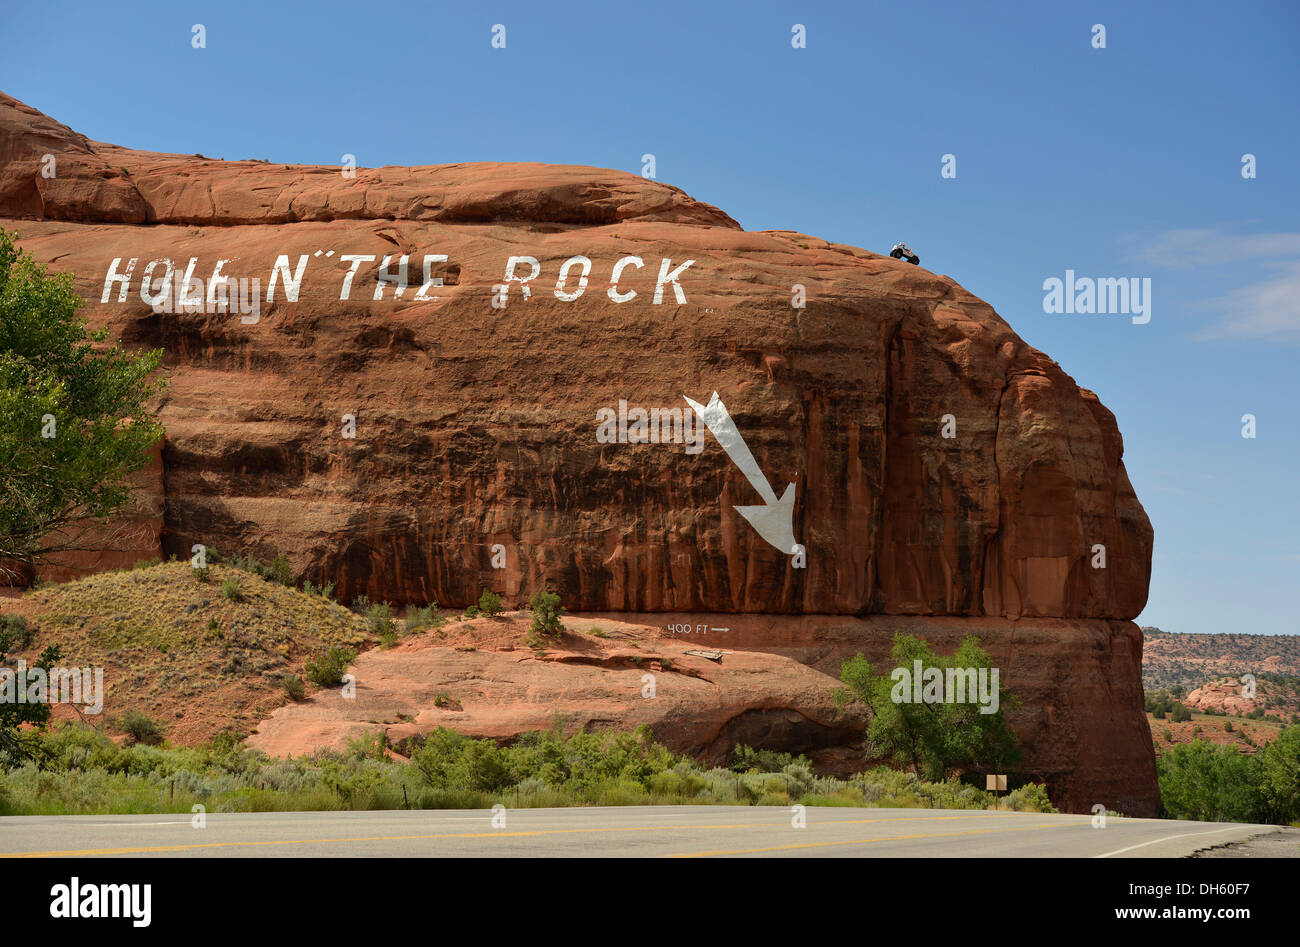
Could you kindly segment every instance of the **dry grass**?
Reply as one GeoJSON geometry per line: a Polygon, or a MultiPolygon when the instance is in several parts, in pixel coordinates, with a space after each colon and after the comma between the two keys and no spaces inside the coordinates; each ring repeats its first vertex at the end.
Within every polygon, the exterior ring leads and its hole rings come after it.
{"type": "MultiPolygon", "coordinates": [[[[63,666],[104,667],[105,693],[104,719],[135,709],[160,718],[172,742],[196,744],[227,728],[245,731],[286,700],[280,683],[287,674],[302,674],[305,660],[337,643],[357,648],[368,643],[364,619],[329,599],[268,581],[249,573],[220,565],[209,566],[207,582],[198,581],[187,562],[170,562],[132,570],[100,574],[27,593],[24,609],[41,628],[28,659],[50,643],[62,646],[63,666]],[[221,593],[226,579],[237,583],[240,595],[234,600],[221,593]]],[[[66,708],[56,708],[56,716],[67,716],[66,708]]]]}

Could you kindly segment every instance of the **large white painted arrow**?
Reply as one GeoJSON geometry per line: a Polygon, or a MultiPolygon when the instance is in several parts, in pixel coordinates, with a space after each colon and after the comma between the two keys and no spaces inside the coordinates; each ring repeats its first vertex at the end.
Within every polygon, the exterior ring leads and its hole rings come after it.
{"type": "Polygon", "coordinates": [[[765,501],[763,506],[735,506],[736,510],[751,524],[763,539],[787,555],[795,554],[797,544],[793,532],[793,519],[795,496],[795,484],[789,483],[779,500],[764,475],[716,391],[706,405],[701,405],[687,396],[683,397],[717,440],[720,445],[765,501]]]}

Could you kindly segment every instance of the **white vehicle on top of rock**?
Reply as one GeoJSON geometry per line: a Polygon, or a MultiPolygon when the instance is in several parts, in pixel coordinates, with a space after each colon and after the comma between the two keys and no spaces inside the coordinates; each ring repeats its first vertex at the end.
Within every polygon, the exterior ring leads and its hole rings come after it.
{"type": "Polygon", "coordinates": [[[919,256],[915,255],[903,242],[899,242],[894,246],[890,252],[891,257],[899,259],[905,259],[912,264],[919,265],[919,256]]]}

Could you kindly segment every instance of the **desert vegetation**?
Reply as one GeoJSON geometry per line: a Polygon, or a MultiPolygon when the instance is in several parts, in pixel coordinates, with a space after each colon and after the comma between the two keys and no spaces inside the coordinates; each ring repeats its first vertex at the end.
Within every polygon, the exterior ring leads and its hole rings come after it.
{"type": "Polygon", "coordinates": [[[164,384],[154,373],[162,362],[162,350],[132,353],[107,343],[108,330],[90,330],[85,319],[76,314],[84,301],[74,292],[72,274],[52,274],[13,244],[15,235],[0,229],[0,421],[0,568],[12,573],[10,562],[31,568],[67,551],[81,549],[107,516],[123,508],[131,497],[127,477],[144,466],[163,431],[148,405],[164,384]]]}
{"type": "MultiPolygon", "coordinates": [[[[57,648],[62,665],[104,668],[106,706],[111,716],[135,710],[165,722],[169,734],[177,743],[199,743],[230,727],[248,730],[275,706],[306,696],[307,662],[322,663],[333,646],[354,652],[374,641],[366,618],[326,597],[268,579],[247,566],[252,560],[214,558],[209,550],[208,581],[197,581],[190,562],[141,562],[134,568],[96,574],[70,582],[44,585],[23,597],[28,615],[9,614],[0,619],[0,651],[34,664],[45,648],[57,648]]],[[[70,713],[66,708],[54,708],[55,719],[70,713]]]]}
{"type": "Polygon", "coordinates": [[[1284,729],[1270,744],[1248,754],[1231,745],[1219,745],[1202,739],[1169,748],[1157,757],[1162,813],[1165,817],[1183,819],[1291,824],[1300,822],[1300,727],[1294,725],[1284,729]]]}
{"type": "Polygon", "coordinates": [[[0,814],[97,814],[187,812],[198,803],[213,812],[418,808],[489,808],[498,802],[513,807],[667,804],[858,806],[979,809],[998,806],[1026,811],[1053,811],[1042,787],[1031,783],[999,799],[957,779],[934,783],[888,767],[873,768],[847,779],[817,775],[806,758],[736,746],[726,767],[707,768],[658,744],[645,726],[632,732],[528,733],[506,746],[439,728],[412,743],[409,763],[392,760],[380,730],[351,741],[348,750],[289,760],[271,758],[243,746],[237,735],[226,731],[198,749],[151,744],[147,739],[123,746],[98,730],[72,722],[37,732],[34,755],[25,758],[0,751],[0,814]]]}
{"type": "MultiPolygon", "coordinates": [[[[1016,708],[1018,701],[998,683],[996,710],[986,714],[971,694],[967,700],[927,703],[896,699],[899,687],[892,674],[877,674],[870,663],[860,654],[842,663],[841,679],[846,686],[835,695],[842,702],[857,700],[869,706],[871,717],[866,736],[873,758],[884,759],[911,770],[916,777],[943,782],[959,774],[1013,773],[1020,762],[1017,737],[1005,720],[1005,710],[1016,708]]],[[[968,636],[951,656],[936,656],[927,643],[913,636],[895,633],[890,668],[911,669],[917,661],[921,667],[941,671],[968,669],[980,673],[991,671],[991,661],[975,636],[968,636]]]]}

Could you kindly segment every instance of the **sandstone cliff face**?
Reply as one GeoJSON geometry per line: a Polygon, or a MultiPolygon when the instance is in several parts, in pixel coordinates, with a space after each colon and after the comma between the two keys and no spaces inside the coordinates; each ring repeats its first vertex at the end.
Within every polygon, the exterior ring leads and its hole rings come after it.
{"type": "MultiPolygon", "coordinates": [[[[285,551],[301,573],[336,581],[339,596],[463,605],[488,587],[517,602],[548,586],[574,611],[933,616],[976,618],[1011,647],[1016,619],[1072,619],[1035,644],[1041,663],[1091,648],[1101,675],[1139,673],[1141,637],[1120,624],[1141,612],[1148,590],[1152,530],[1124,471],[1114,415],[952,279],[867,251],[787,231],[748,233],[724,213],[661,183],[598,168],[479,164],[356,171],[150,154],[89,141],[18,102],[0,95],[0,221],[38,258],[75,275],[93,324],[110,326],[127,344],[166,348],[163,549],[184,556],[196,541],[224,550],[285,551]],[[681,443],[607,443],[596,435],[601,411],[687,408],[684,395],[704,405],[716,390],[776,497],[794,483],[792,527],[804,557],[771,546],[734,508],[763,503],[755,484],[707,431],[697,454],[681,443]],[[171,269],[208,281],[220,260],[222,277],[260,279],[258,322],[228,312],[156,313],[147,301],[171,269]],[[403,257],[408,265],[402,294],[395,281],[403,257]],[[1090,563],[1104,546],[1105,569],[1090,563]]],[[[1142,715],[1136,676],[1110,695],[1061,693],[1061,700],[1110,700],[1116,714],[1142,715]]],[[[1147,808],[1154,805],[1154,761],[1141,773],[1147,808]]]]}
{"type": "Polygon", "coordinates": [[[191,543],[284,550],[303,571],[337,576],[340,594],[464,603],[489,586],[515,597],[549,584],[575,609],[756,611],[1134,618],[1145,604],[1152,532],[1124,471],[1114,416],[953,280],[865,251],[786,232],[746,233],[724,214],[660,183],[599,169],[476,165],[357,172],[163,156],[94,144],[9,100],[0,103],[0,211],[34,254],[76,274],[95,323],[108,323],[130,344],[166,347],[171,390],[163,406],[167,550],[184,553],[191,543]],[[758,537],[730,508],[759,498],[712,439],[697,457],[674,445],[598,443],[596,411],[619,404],[684,408],[683,394],[702,401],[718,390],[767,476],[797,485],[795,532],[808,550],[805,570],[758,537]],[[280,255],[308,264],[297,303],[278,293],[253,326],[230,314],[155,314],[139,294],[146,263],[167,258],[205,279],[221,258],[226,276],[268,277],[280,255]],[[375,301],[379,259],[408,253],[415,271],[424,253],[446,255],[436,301],[414,302],[417,285],[375,301]],[[527,300],[515,282],[502,310],[490,305],[510,255],[534,256],[542,268],[527,300]],[[588,291],[571,303],[552,292],[561,262],[580,254],[594,261],[588,291]],[[607,295],[612,264],[628,255],[643,259],[619,283],[639,296],[620,305],[607,295]],[[661,260],[692,263],[659,303],[651,298],[661,260]],[[113,259],[139,259],[132,281],[103,287],[113,259]],[[343,302],[344,254],[370,255],[343,302]],[[505,546],[507,569],[491,568],[491,545],[505,546]],[[1090,567],[1093,544],[1106,546],[1106,569],[1090,567]],[[342,437],[342,415],[356,416],[356,439],[342,437]],[[791,307],[795,284],[806,287],[807,308],[791,307]],[[55,156],[55,177],[41,177],[42,154],[55,156]],[[943,416],[952,415],[955,437],[942,437],[943,416]]]}

